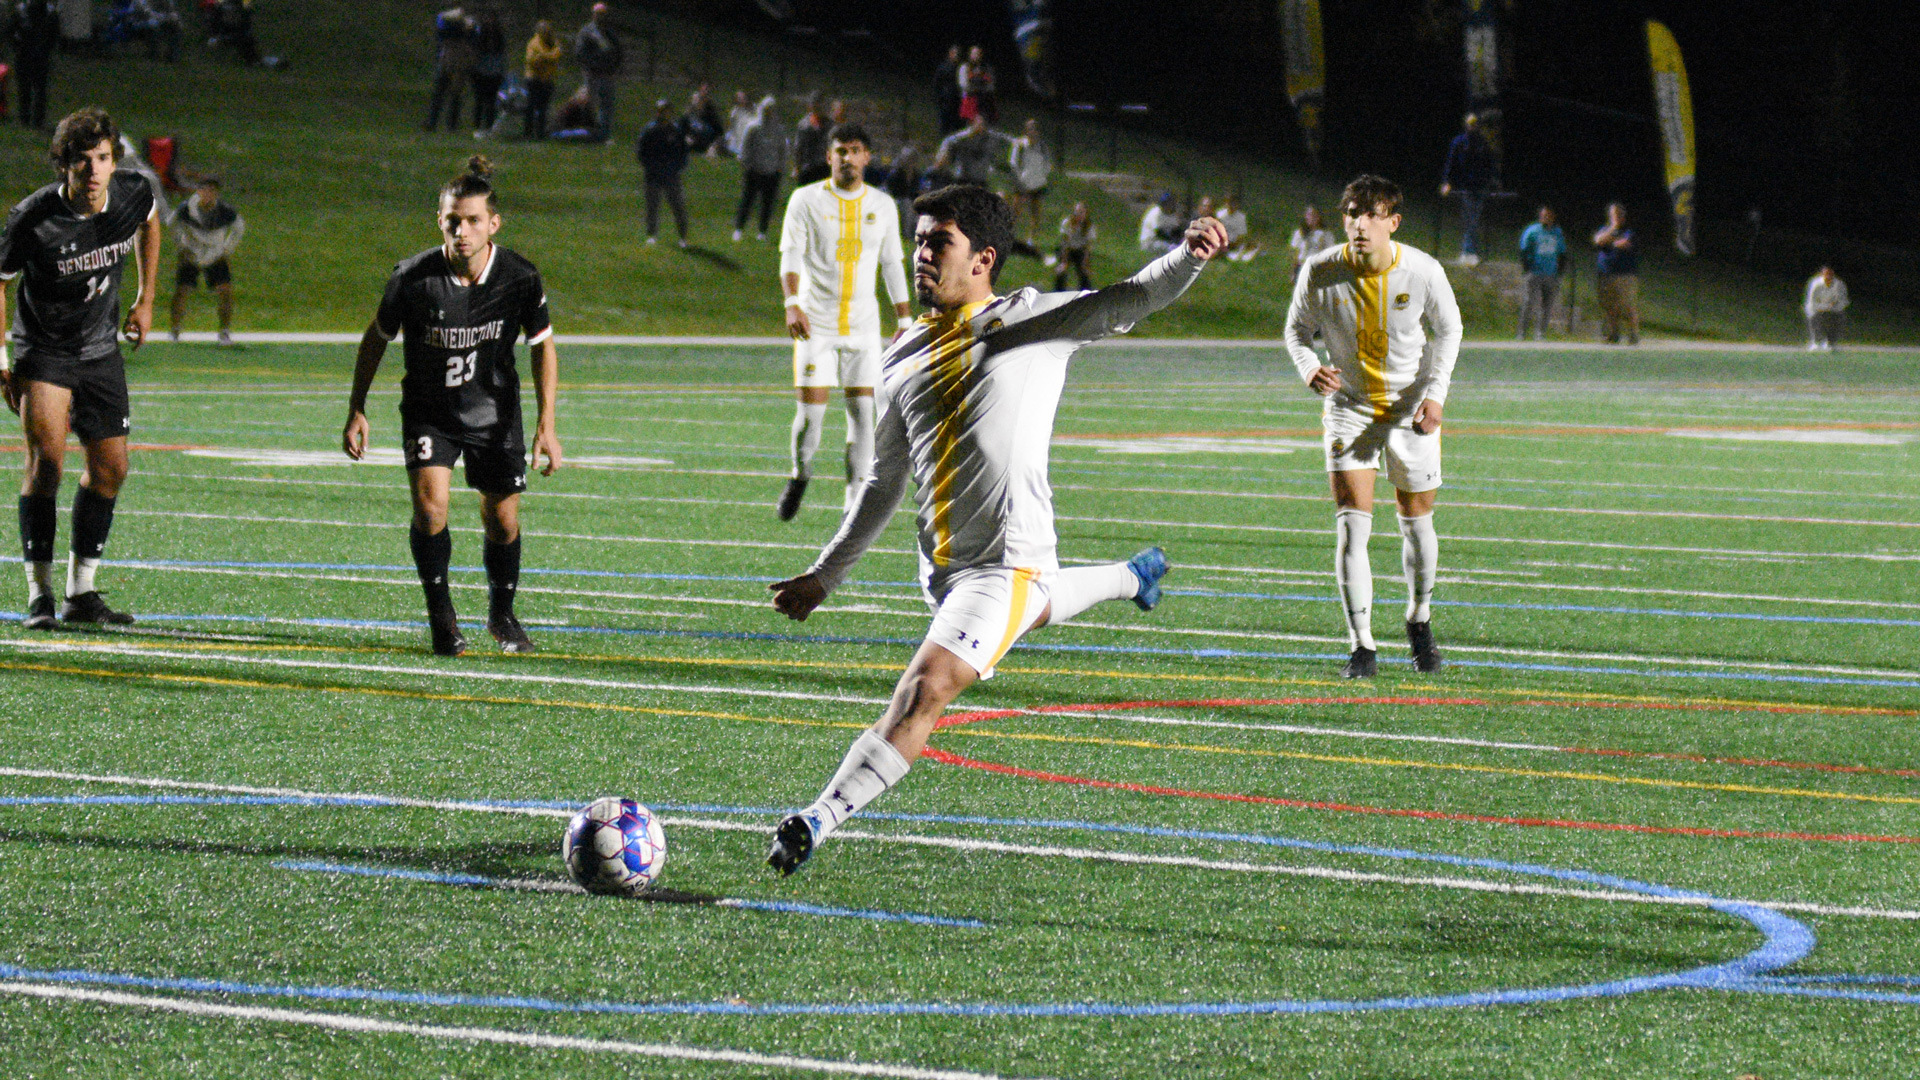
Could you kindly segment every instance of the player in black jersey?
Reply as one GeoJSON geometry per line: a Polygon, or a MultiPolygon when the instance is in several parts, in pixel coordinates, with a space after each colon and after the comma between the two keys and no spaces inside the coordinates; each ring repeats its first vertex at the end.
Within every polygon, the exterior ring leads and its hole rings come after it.
{"type": "MultiPolygon", "coordinates": [[[[115,501],[127,474],[130,415],[120,333],[138,349],[151,326],[160,257],[161,225],[153,191],[138,174],[114,171],[119,132],[107,112],[90,106],[65,117],[55,129],[50,155],[61,177],[14,206],[0,235],[0,280],[21,279],[17,318],[12,322],[10,342],[17,354],[9,361],[7,345],[0,342],[0,387],[8,407],[22,417],[27,466],[19,500],[19,521],[29,588],[27,629],[51,629],[56,625],[53,587],[56,505],[69,432],[80,437],[86,460],[72,512],[71,556],[60,618],[71,623],[132,623],[133,617],[107,607],[93,581],[111,526],[115,501]],[[140,290],[123,322],[120,313],[120,285],[129,256],[138,250],[140,290]]],[[[8,324],[4,285],[0,286],[0,332],[8,324]]]]}
{"type": "Polygon", "coordinates": [[[542,280],[532,262],[492,242],[501,224],[487,160],[476,155],[465,173],[442,187],[437,215],[444,243],[396,265],[378,309],[359,346],[343,446],[349,458],[363,459],[369,430],[365,401],[389,341],[404,333],[404,361],[400,410],[413,509],[410,545],[425,592],[434,652],[459,656],[468,646],[459,629],[447,581],[452,549],[447,524],[452,465],[464,455],[466,483],[480,493],[490,605],[488,629],[506,652],[529,652],[534,647],[512,611],[520,567],[518,504],[528,465],[513,344],[523,333],[530,346],[537,414],[533,461],[545,454],[541,475],[551,475],[563,459],[552,410],[557,389],[557,358],[542,280]]]}

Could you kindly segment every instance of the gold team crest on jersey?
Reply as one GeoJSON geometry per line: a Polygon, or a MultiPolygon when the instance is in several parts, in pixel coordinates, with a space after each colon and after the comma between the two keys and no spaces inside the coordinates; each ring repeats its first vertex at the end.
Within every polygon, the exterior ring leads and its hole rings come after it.
{"type": "Polygon", "coordinates": [[[1410,301],[1410,295],[1407,293],[1400,293],[1395,296],[1393,302],[1393,308],[1396,310],[1402,310],[1406,309],[1410,301]]]}
{"type": "Polygon", "coordinates": [[[1004,324],[1004,320],[997,318],[993,318],[983,327],[982,334],[990,334],[996,332],[1003,328],[1004,324]]]}
{"type": "Polygon", "coordinates": [[[876,212],[870,211],[865,216],[865,222],[868,224],[874,224],[877,220],[876,212]]]}

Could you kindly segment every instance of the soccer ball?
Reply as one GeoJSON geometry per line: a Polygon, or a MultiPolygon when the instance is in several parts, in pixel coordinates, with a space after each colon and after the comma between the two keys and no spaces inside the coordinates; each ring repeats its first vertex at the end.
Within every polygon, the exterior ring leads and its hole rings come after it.
{"type": "Polygon", "coordinates": [[[609,797],[596,800],[572,817],[563,839],[562,855],[571,879],[592,894],[636,896],[644,892],[659,875],[666,861],[666,840],[659,821],[648,808],[628,799],[609,797]]]}

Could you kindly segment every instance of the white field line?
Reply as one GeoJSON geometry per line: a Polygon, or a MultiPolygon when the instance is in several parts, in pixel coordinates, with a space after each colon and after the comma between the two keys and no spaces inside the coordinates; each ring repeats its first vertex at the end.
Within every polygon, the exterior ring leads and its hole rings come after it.
{"type": "Polygon", "coordinates": [[[902,1080],[990,1080],[997,1075],[881,1063],[862,1063],[661,1043],[640,1043],[488,1028],[399,1022],[360,1015],[225,1004],[191,999],[8,980],[0,982],[0,993],[46,1000],[78,1001],[252,1022],[295,1025],[355,1033],[412,1035],[423,1038],[521,1047],[538,1050],[620,1055],[865,1077],[898,1078],[902,1080]]]}
{"type": "MultiPolygon", "coordinates": [[[[1007,842],[842,828],[834,833],[836,838],[1044,858],[1063,858],[1128,865],[1175,867],[1235,873],[1277,874],[1364,884],[1383,884],[1438,888],[1501,894],[1550,896],[1607,901],[1706,907],[1706,900],[1648,895],[1614,890],[1588,890],[1536,883],[1439,876],[1396,875],[1307,866],[1007,842]]],[[[403,808],[487,813],[569,819],[572,810],[542,807],[517,807],[451,800],[431,800],[362,793],[346,794],[284,788],[231,785],[109,774],[91,774],[0,766],[0,776],[218,793],[335,800],[375,800],[403,808]]],[[[1859,917],[1920,921],[1920,911],[1816,904],[1796,901],[1735,900],[1776,910],[1859,917]]],[[[664,825],[713,831],[767,833],[768,824],[711,818],[661,816],[664,825]]]]}
{"type": "Polygon", "coordinates": [[[582,678],[577,676],[487,671],[426,669],[386,664],[369,664],[177,651],[157,652],[153,650],[86,643],[40,643],[0,641],[18,651],[39,654],[81,653],[216,662],[259,667],[399,675],[435,680],[467,680],[540,685],[589,687],[604,689],[841,703],[884,706],[891,699],[883,697],[778,691],[739,687],[633,682],[582,678]]]}

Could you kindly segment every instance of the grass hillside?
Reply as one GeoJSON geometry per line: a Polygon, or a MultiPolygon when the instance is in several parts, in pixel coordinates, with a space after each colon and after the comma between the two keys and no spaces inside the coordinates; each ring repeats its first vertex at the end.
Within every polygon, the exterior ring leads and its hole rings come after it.
{"type": "MultiPolygon", "coordinates": [[[[137,49],[115,57],[60,57],[52,86],[55,116],[87,102],[106,105],[133,135],[176,134],[185,169],[220,172],[250,228],[236,268],[241,330],[352,330],[365,323],[390,265],[434,242],[433,192],[477,148],[495,158],[506,220],[502,240],[542,266],[562,329],[573,332],[752,334],[779,332],[773,244],[729,242],[739,172],[732,162],[696,160],[687,178],[695,249],[642,248],[642,212],[633,142],[656,96],[683,100],[693,77],[709,74],[725,98],[735,86],[784,93],[787,118],[808,88],[847,97],[875,125],[887,150],[906,132],[924,148],[933,139],[924,78],[907,80],[867,65],[649,15],[625,15],[629,60],[613,142],[600,147],[475,140],[467,134],[421,133],[430,77],[432,2],[313,0],[298,7],[263,6],[257,26],[264,50],[288,58],[286,70],[245,69],[191,44],[177,64],[146,60],[137,49]]],[[[1208,153],[1176,151],[1205,194],[1243,187],[1256,233],[1275,255],[1210,271],[1185,302],[1142,328],[1149,335],[1277,337],[1292,283],[1282,244],[1302,201],[1330,204],[1338,184],[1208,153]]],[[[1789,343],[1801,335],[1797,283],[1706,263],[1690,268],[1654,252],[1643,286],[1647,332],[1789,343]]],[[[1053,221],[1077,198],[1090,202],[1103,233],[1093,261],[1098,281],[1110,281],[1138,267],[1133,210],[1090,184],[1061,176],[1048,207],[1053,221]]],[[[15,201],[47,178],[44,135],[9,126],[0,130],[0,199],[15,201]]],[[[1455,279],[1472,337],[1509,335],[1513,308],[1486,274],[1455,279]]],[[[1920,342],[1920,311],[1857,294],[1853,321],[1863,339],[1920,342]]],[[[1108,139],[1096,126],[1066,127],[1069,170],[1108,168],[1108,139]]],[[[1126,139],[1113,164],[1181,188],[1157,155],[1126,139]]],[[[1402,237],[1422,248],[1432,245],[1433,206],[1416,192],[1402,237]]],[[[1016,259],[1004,283],[1015,286],[1051,280],[1037,262],[1016,259]]],[[[530,13],[510,11],[513,54],[524,40],[530,13]]],[[[1494,253],[1512,248],[1513,229],[1495,227],[1487,245],[1494,253]]],[[[1570,234],[1583,231],[1585,218],[1569,211],[1570,234]]],[[[562,76],[561,96],[575,84],[571,70],[562,76]]],[[[1013,102],[1007,127],[1025,113],[1013,102]]],[[[211,318],[201,304],[195,328],[211,318]]]]}

